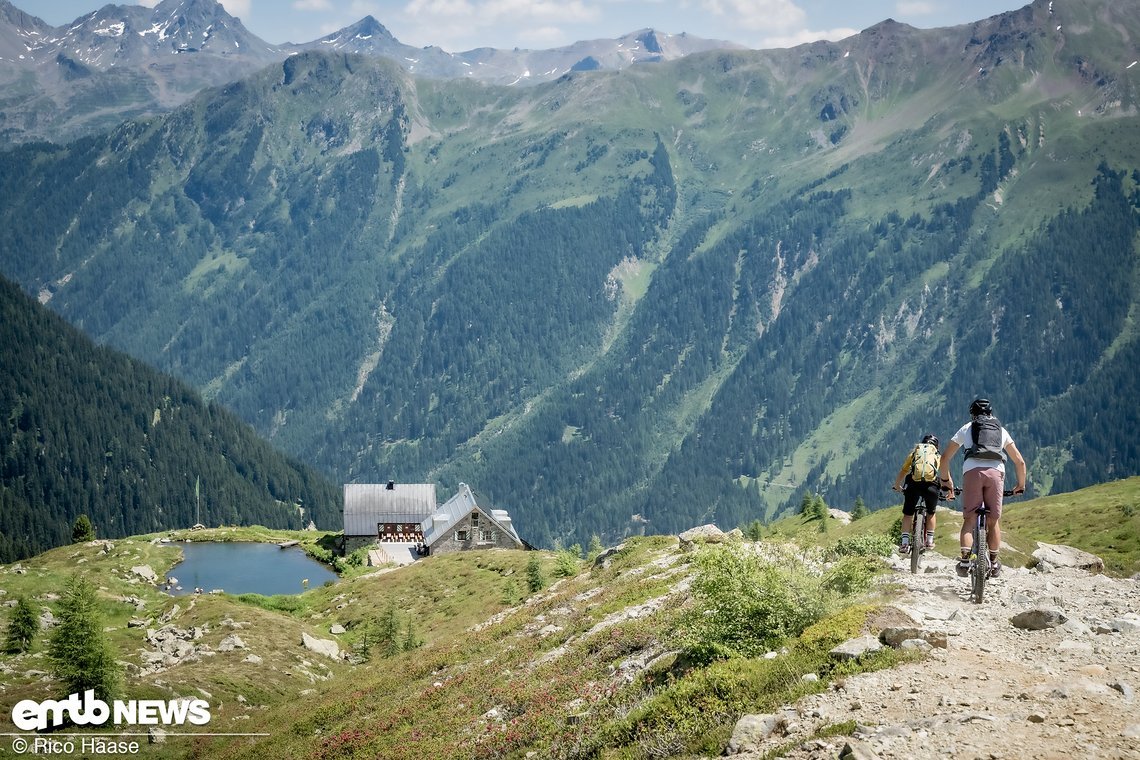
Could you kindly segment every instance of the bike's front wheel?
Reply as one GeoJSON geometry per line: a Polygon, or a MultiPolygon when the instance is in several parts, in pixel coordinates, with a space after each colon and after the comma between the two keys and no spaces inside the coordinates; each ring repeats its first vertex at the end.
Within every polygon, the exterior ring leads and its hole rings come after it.
{"type": "Polygon", "coordinates": [[[973,564],[972,591],[972,596],[974,603],[979,604],[983,602],[987,577],[990,571],[990,566],[986,531],[982,528],[975,531],[974,544],[976,558],[973,564]]]}
{"type": "Polygon", "coordinates": [[[910,556],[910,570],[912,574],[917,574],[920,564],[921,553],[925,544],[925,514],[916,510],[914,517],[913,536],[912,536],[910,556]]]}

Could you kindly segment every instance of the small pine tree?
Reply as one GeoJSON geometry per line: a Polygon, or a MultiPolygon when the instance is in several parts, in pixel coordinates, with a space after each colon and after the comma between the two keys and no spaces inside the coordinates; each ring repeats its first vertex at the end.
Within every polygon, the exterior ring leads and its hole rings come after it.
{"type": "Polygon", "coordinates": [[[853,521],[858,520],[869,515],[870,513],[861,497],[856,497],[853,510],[851,514],[851,520],[853,521]]]}
{"type": "Polygon", "coordinates": [[[543,573],[540,558],[533,554],[527,565],[527,576],[528,588],[532,594],[546,587],[547,581],[543,573]]]}
{"type": "Polygon", "coordinates": [[[69,589],[59,606],[59,623],[50,636],[48,652],[54,675],[68,686],[70,693],[80,693],[93,688],[96,696],[105,701],[113,700],[116,696],[121,675],[121,669],[103,629],[103,620],[97,608],[97,593],[93,584],[84,577],[76,577],[69,585],[69,589]]]}
{"type": "Polygon", "coordinates": [[[516,582],[513,578],[508,580],[504,590],[502,600],[503,604],[509,607],[514,607],[521,601],[522,595],[516,582]]]}
{"type": "Polygon", "coordinates": [[[412,620],[409,618],[406,623],[403,640],[401,646],[402,651],[410,651],[423,645],[423,640],[417,636],[412,620]]]}
{"type": "Polygon", "coordinates": [[[394,604],[390,604],[385,612],[378,622],[375,639],[377,647],[382,657],[389,658],[399,654],[402,642],[400,634],[400,623],[399,616],[394,604]]]}
{"type": "Polygon", "coordinates": [[[811,517],[813,513],[812,512],[814,505],[814,500],[813,495],[809,492],[805,492],[800,505],[799,513],[806,517],[811,517]]]}
{"type": "Polygon", "coordinates": [[[592,563],[601,555],[605,548],[600,538],[597,534],[593,534],[590,539],[589,548],[588,547],[586,559],[590,563],[592,563]]]}
{"type": "Polygon", "coordinates": [[[81,543],[95,540],[96,536],[93,526],[89,518],[86,514],[80,514],[76,519],[73,525],[72,539],[72,543],[81,543]]]}
{"type": "Polygon", "coordinates": [[[28,651],[40,629],[40,623],[33,607],[26,597],[21,596],[18,599],[7,629],[5,644],[5,649],[10,653],[20,653],[28,651]]]}
{"type": "Polygon", "coordinates": [[[748,539],[754,541],[758,541],[763,538],[764,526],[760,520],[754,519],[745,527],[743,532],[748,539]]]}
{"type": "Polygon", "coordinates": [[[813,516],[821,520],[826,519],[829,515],[828,506],[821,494],[815,494],[812,504],[812,508],[813,516]]]}

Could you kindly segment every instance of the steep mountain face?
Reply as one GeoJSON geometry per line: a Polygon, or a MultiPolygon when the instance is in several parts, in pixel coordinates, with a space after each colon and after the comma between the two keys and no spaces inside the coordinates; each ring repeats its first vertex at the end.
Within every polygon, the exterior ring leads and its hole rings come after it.
{"type": "Polygon", "coordinates": [[[0,0],[0,85],[5,93],[0,100],[0,133],[5,144],[43,138],[60,141],[111,128],[124,120],[167,111],[204,89],[244,77],[287,54],[252,35],[215,0],[164,0],[154,7],[109,5],[56,29],[0,0]]]}
{"type": "Polygon", "coordinates": [[[68,542],[75,518],[86,513],[102,539],[190,526],[200,519],[204,524],[252,524],[299,529],[310,520],[327,529],[335,529],[339,520],[340,490],[308,467],[282,456],[230,412],[202,400],[191,388],[116,351],[96,346],[85,336],[21,292],[16,285],[0,277],[0,563],[8,563],[68,542]]]}
{"type": "Polygon", "coordinates": [[[188,380],[294,454],[346,481],[465,481],[510,511],[524,538],[539,545],[681,529],[710,520],[727,527],[775,515],[812,489],[837,506],[892,503],[889,486],[909,446],[927,431],[949,439],[975,395],[988,395],[1030,461],[1032,488],[1046,494],[1139,471],[1136,404],[1137,220],[1140,149],[1135,85],[1140,8],[1105,2],[1050,5],[1047,1],[971,25],[925,32],[887,21],[850,40],[777,51],[720,51],[616,72],[575,72],[527,89],[421,79],[377,58],[306,52],[195,100],[166,117],[60,147],[28,146],[0,155],[0,241],[4,272],[89,334],[188,380]]]}
{"type": "Polygon", "coordinates": [[[122,121],[167,112],[205,88],[221,85],[249,76],[266,65],[303,51],[331,51],[384,57],[419,76],[472,79],[501,85],[550,81],[589,59],[597,68],[618,69],[639,62],[670,60],[695,52],[739,46],[730,43],[644,30],[615,40],[599,40],[546,51],[481,49],[454,54],[435,47],[418,48],[400,43],[372,16],[312,42],[274,46],[251,34],[215,0],[164,0],[153,8],[110,4],[58,29],[0,0],[0,146],[42,139],[61,142],[110,129],[122,121]]]}

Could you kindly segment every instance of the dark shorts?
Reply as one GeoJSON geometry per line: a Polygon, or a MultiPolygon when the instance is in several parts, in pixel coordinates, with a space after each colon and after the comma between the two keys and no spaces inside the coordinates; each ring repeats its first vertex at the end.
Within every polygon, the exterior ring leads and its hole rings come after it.
{"type": "Polygon", "coordinates": [[[904,495],[903,514],[907,516],[914,516],[916,506],[921,499],[925,503],[927,515],[933,515],[938,505],[940,491],[937,483],[914,482],[908,474],[904,483],[904,495]]]}

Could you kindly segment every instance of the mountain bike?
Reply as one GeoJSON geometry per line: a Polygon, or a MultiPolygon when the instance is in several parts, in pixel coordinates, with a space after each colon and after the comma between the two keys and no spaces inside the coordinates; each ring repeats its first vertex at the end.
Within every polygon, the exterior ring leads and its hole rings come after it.
{"type": "MultiPolygon", "coordinates": [[[[910,555],[910,570],[912,574],[917,574],[921,563],[921,556],[926,550],[926,524],[928,516],[926,510],[926,501],[921,496],[915,506],[909,555],[910,555]]],[[[901,489],[904,493],[910,484],[904,484],[901,489]]],[[[946,499],[941,495],[940,498],[946,499]]]]}
{"type": "MultiPolygon", "coordinates": [[[[967,575],[971,582],[971,597],[974,603],[981,604],[984,599],[986,582],[993,572],[989,556],[986,518],[990,510],[984,503],[977,508],[977,520],[972,531],[972,546],[967,575]]],[[[1014,495],[1014,490],[1003,490],[1003,498],[1014,495]]],[[[953,490],[956,495],[960,494],[962,489],[957,487],[953,490]]]]}

